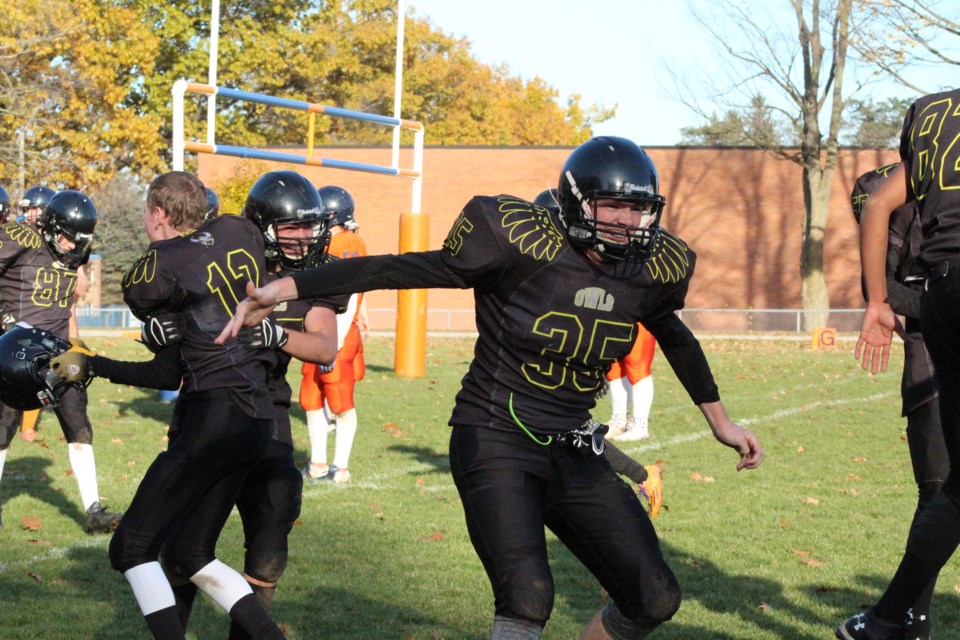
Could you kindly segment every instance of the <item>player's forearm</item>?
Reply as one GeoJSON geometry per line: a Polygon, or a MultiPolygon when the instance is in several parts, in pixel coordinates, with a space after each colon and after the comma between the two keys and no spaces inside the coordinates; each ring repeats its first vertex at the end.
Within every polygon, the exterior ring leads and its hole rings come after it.
{"type": "Polygon", "coordinates": [[[655,321],[644,324],[656,339],[660,348],[668,362],[694,403],[698,405],[719,400],[719,392],[705,355],[699,342],[682,321],[673,314],[669,314],[655,321]]]}
{"type": "Polygon", "coordinates": [[[641,484],[647,480],[648,473],[642,464],[633,459],[607,440],[604,444],[604,455],[614,471],[629,478],[636,484],[641,484]]]}
{"type": "Polygon", "coordinates": [[[862,270],[868,300],[868,304],[884,304],[887,298],[886,271],[890,217],[893,211],[906,201],[906,188],[904,167],[901,163],[868,199],[861,217],[860,240],[862,270]]]}
{"type": "Polygon", "coordinates": [[[151,361],[136,362],[120,361],[95,355],[91,360],[91,368],[95,376],[104,377],[117,384],[127,384],[140,387],[165,390],[176,390],[181,386],[182,372],[180,361],[180,346],[177,344],[160,350],[151,361]]]}
{"type": "Polygon", "coordinates": [[[335,261],[291,275],[300,299],[365,292],[373,290],[390,289],[458,288],[465,287],[443,264],[439,251],[430,251],[397,255],[393,254],[361,257],[335,261]]]}
{"type": "Polygon", "coordinates": [[[337,352],[337,339],[336,334],[310,333],[287,329],[288,341],[282,348],[285,353],[302,361],[315,364],[328,364],[335,359],[337,352]]]}
{"type": "Polygon", "coordinates": [[[707,402],[699,404],[698,406],[715,436],[719,438],[732,427],[736,427],[730,419],[725,410],[722,401],[718,400],[714,402],[707,402]]]}

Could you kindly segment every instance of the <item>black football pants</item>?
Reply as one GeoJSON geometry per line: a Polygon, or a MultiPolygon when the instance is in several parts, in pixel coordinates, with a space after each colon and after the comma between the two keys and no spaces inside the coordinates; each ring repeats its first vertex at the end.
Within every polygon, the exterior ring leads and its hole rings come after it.
{"type": "Polygon", "coordinates": [[[546,624],[553,606],[554,588],[544,527],[549,527],[599,581],[613,599],[622,614],[633,621],[654,624],[670,619],[680,605],[679,583],[662,556],[657,537],[649,517],[631,488],[616,475],[603,455],[595,455],[589,447],[578,449],[539,445],[521,431],[512,432],[470,427],[453,427],[450,445],[451,470],[464,507],[469,536],[492,584],[496,615],[546,624]]]}
{"type": "Polygon", "coordinates": [[[178,529],[192,534],[181,536],[190,543],[171,550],[171,555],[178,565],[179,572],[190,577],[215,559],[213,554],[219,534],[235,503],[244,480],[263,455],[272,438],[272,420],[251,418],[233,401],[226,390],[181,393],[175,406],[168,449],[159,455],[148,469],[110,542],[109,554],[113,568],[121,572],[144,563],[157,560],[162,546],[168,537],[178,529]]]}
{"type": "MultiPolygon", "coordinates": [[[[61,397],[56,412],[62,431],[68,443],[92,444],[93,437],[91,424],[87,415],[87,392],[71,386],[61,397]]],[[[8,448],[20,427],[22,420],[22,412],[0,404],[0,450],[8,448]]]]}

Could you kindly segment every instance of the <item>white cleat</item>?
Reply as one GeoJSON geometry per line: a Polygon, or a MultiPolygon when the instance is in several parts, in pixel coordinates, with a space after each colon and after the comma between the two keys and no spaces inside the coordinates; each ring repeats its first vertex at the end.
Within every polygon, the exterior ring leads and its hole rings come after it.
{"type": "Polygon", "coordinates": [[[644,440],[649,438],[648,422],[648,418],[638,418],[631,416],[627,421],[624,433],[617,439],[624,441],[644,440]]]}

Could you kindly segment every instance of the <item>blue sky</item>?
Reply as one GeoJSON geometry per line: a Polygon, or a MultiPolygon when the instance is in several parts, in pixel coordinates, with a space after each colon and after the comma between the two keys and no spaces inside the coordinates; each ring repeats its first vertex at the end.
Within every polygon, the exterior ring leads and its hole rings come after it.
{"type": "MultiPolygon", "coordinates": [[[[714,50],[706,35],[690,16],[684,0],[484,0],[475,3],[465,0],[407,0],[407,10],[428,18],[444,31],[471,40],[473,53],[484,64],[507,64],[512,74],[528,79],[538,75],[560,92],[562,100],[572,93],[581,93],[583,105],[597,103],[607,107],[618,105],[616,118],[595,127],[595,133],[625,136],[645,146],[672,145],[680,141],[680,128],[700,124],[696,115],[673,96],[667,66],[681,74],[694,74],[703,69],[716,68],[714,50]]],[[[908,90],[889,83],[872,88],[875,97],[916,97],[908,90]]],[[[788,14],[785,29],[794,29],[788,14]]]]}

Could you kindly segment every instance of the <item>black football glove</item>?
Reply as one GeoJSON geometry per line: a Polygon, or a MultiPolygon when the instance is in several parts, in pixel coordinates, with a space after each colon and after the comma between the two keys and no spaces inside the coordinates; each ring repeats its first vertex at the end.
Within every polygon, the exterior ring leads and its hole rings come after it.
{"type": "Polygon", "coordinates": [[[149,318],[141,327],[141,341],[151,352],[156,353],[166,347],[182,340],[185,323],[183,316],[179,313],[157,315],[149,318]]]}
{"type": "Polygon", "coordinates": [[[289,335],[283,328],[268,317],[263,319],[259,324],[251,327],[244,327],[239,331],[238,338],[245,347],[251,349],[273,349],[282,348],[288,341],[289,335]]]}

